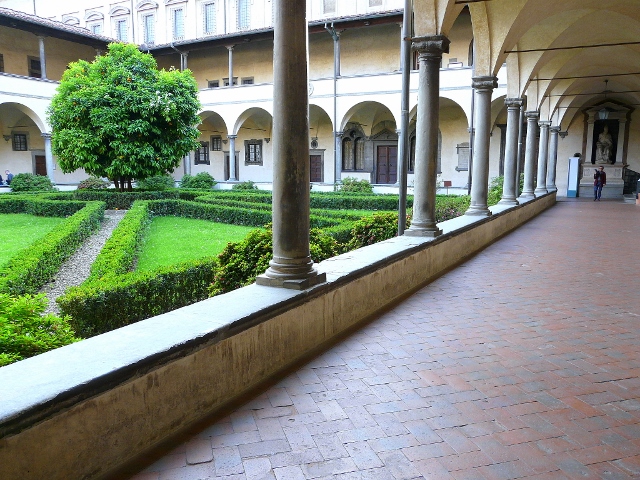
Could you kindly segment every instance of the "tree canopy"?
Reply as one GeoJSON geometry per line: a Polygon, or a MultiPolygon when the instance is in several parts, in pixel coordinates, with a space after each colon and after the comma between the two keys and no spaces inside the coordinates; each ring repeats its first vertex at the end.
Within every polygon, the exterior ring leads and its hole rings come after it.
{"type": "Polygon", "coordinates": [[[170,173],[180,164],[182,157],[198,147],[199,102],[196,82],[190,71],[158,70],[155,59],[151,55],[140,52],[134,44],[113,43],[109,45],[107,54],[99,56],[92,62],[82,60],[71,63],[64,75],[48,110],[49,122],[52,128],[52,150],[63,172],[70,172],[82,168],[89,174],[109,178],[122,188],[125,182],[170,173]]]}

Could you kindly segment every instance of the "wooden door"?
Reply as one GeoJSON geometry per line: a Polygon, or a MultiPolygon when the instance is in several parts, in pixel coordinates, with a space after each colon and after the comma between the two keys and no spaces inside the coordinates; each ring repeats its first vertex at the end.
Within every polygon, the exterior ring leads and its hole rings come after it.
{"type": "MultiPolygon", "coordinates": [[[[229,180],[230,176],[229,159],[229,152],[225,152],[224,176],[225,181],[229,180]]],[[[238,153],[237,151],[235,156],[236,176],[236,180],[239,180],[239,160],[238,153]]]]}
{"type": "Polygon", "coordinates": [[[323,182],[323,164],[321,155],[310,155],[310,182],[323,182]]]}
{"type": "Polygon", "coordinates": [[[395,184],[397,180],[397,146],[377,146],[377,165],[376,184],[395,184]]]}
{"type": "Polygon", "coordinates": [[[42,155],[36,155],[35,158],[35,171],[36,175],[47,176],[46,159],[46,157],[42,155]]]}

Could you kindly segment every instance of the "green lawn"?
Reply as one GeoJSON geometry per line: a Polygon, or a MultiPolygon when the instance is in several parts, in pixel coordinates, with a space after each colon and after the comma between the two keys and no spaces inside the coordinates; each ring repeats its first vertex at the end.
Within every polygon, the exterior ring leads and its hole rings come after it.
{"type": "Polygon", "coordinates": [[[152,270],[162,266],[170,265],[193,259],[215,255],[221,252],[227,243],[241,241],[254,227],[248,227],[216,223],[210,221],[176,217],[155,217],[152,222],[138,259],[137,270],[142,271],[152,270]]]}
{"type": "Polygon", "coordinates": [[[4,265],[11,257],[21,250],[31,245],[54,229],[58,225],[63,222],[66,218],[52,217],[44,217],[25,214],[0,214],[0,266],[4,265]]]}

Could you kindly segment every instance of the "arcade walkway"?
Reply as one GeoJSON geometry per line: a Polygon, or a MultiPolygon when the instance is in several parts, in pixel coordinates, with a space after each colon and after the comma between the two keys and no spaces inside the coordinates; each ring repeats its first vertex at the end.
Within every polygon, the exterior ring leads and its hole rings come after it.
{"type": "Polygon", "coordinates": [[[161,458],[133,477],[137,480],[258,479],[496,479],[527,478],[543,479],[640,478],[640,265],[635,247],[640,240],[640,207],[618,202],[561,199],[556,206],[409,298],[233,412],[172,446],[161,458]]]}

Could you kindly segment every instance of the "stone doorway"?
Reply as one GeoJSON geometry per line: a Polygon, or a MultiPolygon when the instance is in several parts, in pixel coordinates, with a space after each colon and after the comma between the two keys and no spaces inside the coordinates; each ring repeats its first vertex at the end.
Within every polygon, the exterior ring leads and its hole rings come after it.
{"type": "Polygon", "coordinates": [[[378,184],[395,184],[397,180],[397,146],[377,146],[376,183],[378,184]]]}
{"type": "Polygon", "coordinates": [[[43,155],[36,155],[34,156],[35,164],[35,174],[38,175],[43,176],[47,176],[46,157],[43,155]]]}

